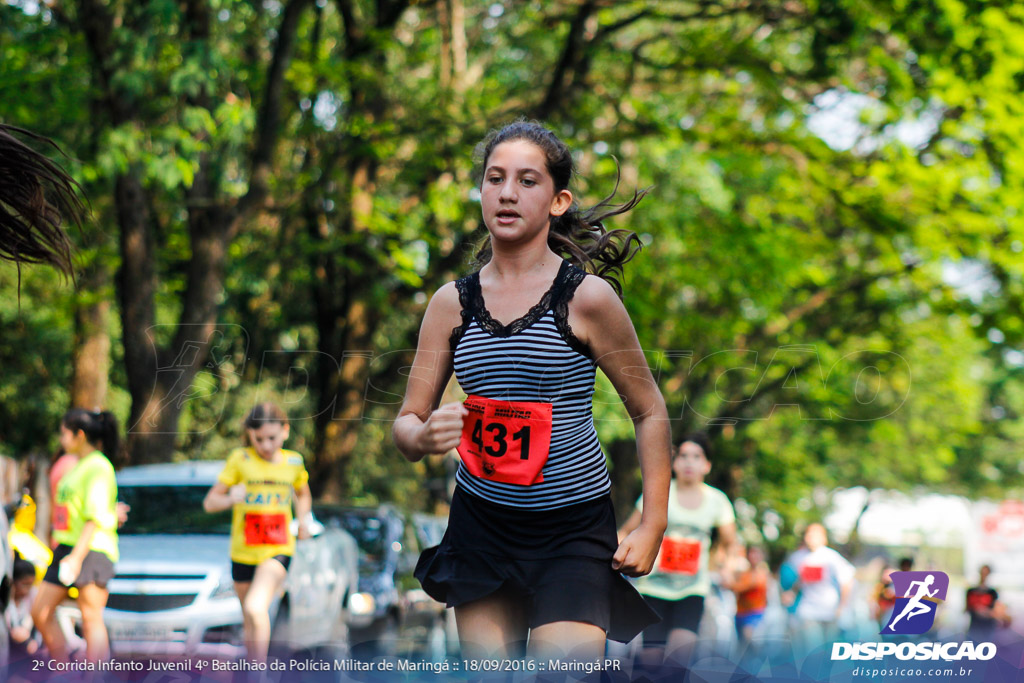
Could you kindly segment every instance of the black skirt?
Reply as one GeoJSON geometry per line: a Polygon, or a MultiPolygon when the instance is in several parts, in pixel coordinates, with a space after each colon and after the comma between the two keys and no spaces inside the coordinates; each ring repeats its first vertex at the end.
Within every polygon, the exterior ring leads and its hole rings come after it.
{"type": "Polygon", "coordinates": [[[455,608],[500,591],[508,591],[527,606],[530,628],[558,621],[579,621],[600,626],[612,640],[627,642],[659,619],[627,579],[611,568],[611,560],[618,546],[613,507],[609,496],[553,510],[524,510],[489,502],[455,487],[448,527],[440,545],[422,552],[414,574],[430,597],[455,608]]]}

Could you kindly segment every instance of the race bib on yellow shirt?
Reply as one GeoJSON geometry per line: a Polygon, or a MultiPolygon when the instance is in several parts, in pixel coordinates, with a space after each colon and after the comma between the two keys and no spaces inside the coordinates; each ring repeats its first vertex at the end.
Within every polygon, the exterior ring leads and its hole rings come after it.
{"type": "Polygon", "coordinates": [[[288,524],[285,513],[256,513],[250,512],[245,514],[244,525],[245,544],[249,546],[272,545],[283,545],[289,543],[288,524]]]}

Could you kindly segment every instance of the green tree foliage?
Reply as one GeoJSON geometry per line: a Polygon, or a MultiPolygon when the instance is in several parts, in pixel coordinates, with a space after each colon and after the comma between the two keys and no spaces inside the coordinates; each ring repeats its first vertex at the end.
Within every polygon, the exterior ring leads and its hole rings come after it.
{"type": "MultiPolygon", "coordinates": [[[[771,511],[791,522],[820,514],[819,486],[933,487],[1002,496],[1022,482],[1014,449],[1020,435],[1022,248],[1020,115],[1024,9],[1012,2],[604,2],[362,2],[80,2],[31,13],[27,3],[0,5],[0,118],[50,134],[71,150],[94,207],[111,270],[119,267],[122,362],[113,383],[132,393],[132,419],[169,404],[178,441],[152,440],[149,458],[223,456],[250,401],[271,395],[286,403],[308,452],[317,493],[366,501],[398,498],[417,507],[443,496],[444,461],[409,465],[396,455],[387,436],[427,298],[438,285],[465,272],[479,233],[471,149],[489,128],[519,116],[543,118],[579,152],[578,196],[589,205],[619,187],[655,186],[649,199],[614,225],[636,229],[648,246],[626,270],[626,303],[668,403],[676,439],[696,427],[710,428],[721,454],[712,480],[752,504],[752,526],[771,511]],[[203,325],[202,344],[182,384],[156,380],[183,350],[182,323],[203,325]]],[[[639,490],[631,430],[607,384],[601,386],[595,411],[614,475],[616,503],[625,508],[639,490]]],[[[29,361],[5,366],[4,387],[27,382],[29,361]]],[[[59,410],[22,407],[40,425],[59,410]]],[[[55,296],[38,300],[60,311],[68,304],[55,296]]],[[[3,438],[24,448],[36,434],[3,438]]]]}

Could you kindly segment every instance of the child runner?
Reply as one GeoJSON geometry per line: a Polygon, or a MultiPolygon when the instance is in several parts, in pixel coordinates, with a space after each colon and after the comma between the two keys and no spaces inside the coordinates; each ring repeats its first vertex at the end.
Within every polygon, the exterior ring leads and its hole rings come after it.
{"type": "Polygon", "coordinates": [[[730,572],[725,575],[724,587],[733,591],[736,598],[736,607],[735,624],[740,647],[744,647],[750,644],[755,630],[761,623],[767,606],[767,593],[770,571],[764,557],[764,552],[759,546],[751,545],[746,548],[746,565],[734,577],[730,572]]]}
{"type": "Polygon", "coordinates": [[[271,635],[270,604],[283,586],[294,550],[296,537],[290,531],[293,503],[299,524],[297,538],[309,538],[312,500],[302,456],[294,451],[281,449],[290,432],[287,415],[273,403],[263,403],[254,407],[243,422],[243,441],[247,447],[231,452],[221,474],[204,499],[204,510],[212,513],[232,508],[231,561],[234,584],[243,612],[244,636],[248,657],[258,663],[266,660],[271,635]]]}
{"type": "MultiPolygon", "coordinates": [[[[685,438],[672,462],[673,478],[669,492],[668,524],[654,571],[637,582],[637,587],[661,618],[661,622],[645,630],[643,637],[646,650],[642,656],[643,663],[650,665],[663,658],[684,666],[688,664],[695,646],[706,595],[711,586],[708,564],[712,530],[717,527],[721,546],[728,557],[736,540],[735,516],[732,505],[723,492],[704,483],[704,478],[711,470],[711,452],[707,436],[699,432],[685,438]]],[[[645,501],[641,497],[633,514],[622,527],[620,535],[628,534],[640,523],[645,501]]]]}
{"type": "Polygon", "coordinates": [[[82,409],[72,409],[63,416],[59,441],[65,452],[77,455],[78,459],[74,466],[60,481],[54,504],[57,510],[53,537],[58,544],[32,607],[33,619],[52,658],[61,661],[67,658],[66,642],[55,615],[55,607],[68,596],[68,587],[74,585],[78,591],[77,603],[80,609],[87,658],[92,661],[104,660],[109,654],[108,636],[103,620],[103,611],[108,599],[107,583],[115,574],[114,566],[119,558],[117,528],[117,486],[113,467],[106,454],[114,455],[118,450],[117,420],[110,412],[92,412],[82,409]]]}
{"type": "Polygon", "coordinates": [[[64,475],[71,471],[78,459],[77,455],[61,451],[56,454],[48,473],[48,477],[50,485],[51,521],[50,545],[51,549],[56,547],[57,543],[53,537],[52,530],[55,529],[60,521],[57,516],[60,511],[58,507],[52,502],[56,500],[59,484],[64,475]]]}
{"type": "Polygon", "coordinates": [[[618,207],[605,200],[589,211],[580,211],[568,186],[574,170],[571,152],[553,133],[534,122],[516,122],[491,133],[477,149],[481,167],[481,210],[489,238],[478,254],[481,270],[439,289],[425,313],[405,400],[392,430],[397,447],[411,461],[458,447],[462,457],[447,530],[440,545],[423,552],[415,573],[428,594],[454,608],[463,651],[468,657],[520,655],[525,641],[531,656],[596,658],[603,655],[606,637],[626,642],[656,617],[620,573],[636,576],[649,572],[664,530],[670,444],[666,407],[646,363],[630,319],[617,294],[621,288],[615,276],[635,252],[636,235],[623,230],[605,231],[600,221],[633,208],[643,194],[618,207]],[[634,423],[647,509],[633,532],[617,544],[608,471],[592,420],[592,398],[597,367],[611,379],[634,423]],[[438,407],[452,370],[469,399],[438,407]]]}
{"type": "Polygon", "coordinates": [[[880,573],[879,579],[873,590],[871,606],[872,618],[879,624],[879,628],[883,628],[888,622],[896,602],[896,596],[891,574],[894,570],[891,565],[885,564],[880,573]]]}
{"type": "Polygon", "coordinates": [[[845,609],[854,586],[855,570],[854,566],[828,545],[826,528],[821,523],[811,523],[804,533],[804,546],[793,553],[785,563],[792,568],[796,581],[782,594],[783,604],[791,604],[798,599],[792,622],[798,646],[806,653],[824,643],[834,641],[839,634],[838,624],[841,613],[845,609]]]}

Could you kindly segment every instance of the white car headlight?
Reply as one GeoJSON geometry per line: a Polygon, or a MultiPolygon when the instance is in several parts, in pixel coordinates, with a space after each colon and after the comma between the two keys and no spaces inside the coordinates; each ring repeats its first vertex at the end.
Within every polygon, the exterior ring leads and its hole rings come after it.
{"type": "Polygon", "coordinates": [[[371,594],[363,592],[350,595],[349,604],[349,608],[352,615],[363,615],[372,614],[375,610],[375,599],[371,594]]]}
{"type": "Polygon", "coordinates": [[[219,600],[238,597],[234,588],[234,582],[231,576],[230,569],[222,574],[218,584],[210,596],[210,600],[219,600]]]}

